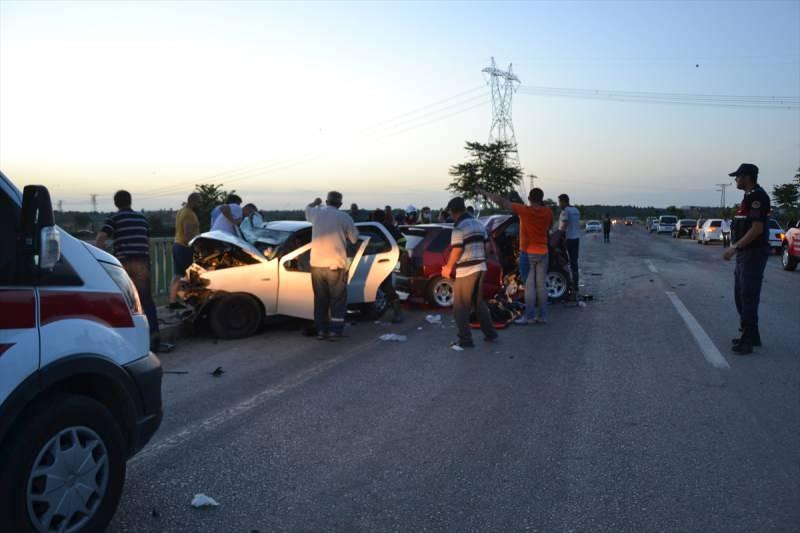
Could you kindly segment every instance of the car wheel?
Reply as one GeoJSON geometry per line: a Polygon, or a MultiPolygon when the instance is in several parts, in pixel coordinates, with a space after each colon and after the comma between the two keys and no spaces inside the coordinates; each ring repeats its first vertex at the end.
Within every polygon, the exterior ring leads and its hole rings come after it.
{"type": "Polygon", "coordinates": [[[263,321],[263,312],[259,302],[251,296],[244,294],[230,294],[222,297],[213,303],[209,316],[209,320],[212,332],[216,337],[224,339],[236,339],[251,336],[257,332],[263,321]]]}
{"type": "Polygon", "coordinates": [[[552,269],[554,270],[549,270],[545,279],[545,287],[550,301],[560,301],[567,297],[569,287],[569,276],[564,270],[558,269],[552,269]]]}
{"type": "Polygon", "coordinates": [[[364,317],[369,320],[377,320],[381,318],[386,311],[388,307],[387,299],[386,295],[382,289],[378,288],[375,301],[371,303],[362,304],[361,312],[364,317]]]}
{"type": "Polygon", "coordinates": [[[34,404],[25,412],[22,424],[11,431],[12,437],[0,451],[2,458],[13,458],[0,467],[0,496],[4,509],[0,517],[0,530],[20,532],[47,531],[102,531],[112,519],[121,495],[126,473],[125,452],[126,446],[120,429],[111,412],[105,406],[91,398],[79,395],[58,394],[49,396],[34,404]]]}
{"type": "Polygon", "coordinates": [[[439,276],[435,278],[429,283],[426,298],[429,303],[441,307],[450,307],[453,305],[454,289],[453,280],[439,276]]]}
{"type": "Polygon", "coordinates": [[[782,263],[783,269],[787,271],[792,271],[796,270],[798,263],[798,258],[790,255],[789,252],[788,246],[784,246],[783,248],[782,263]]]}

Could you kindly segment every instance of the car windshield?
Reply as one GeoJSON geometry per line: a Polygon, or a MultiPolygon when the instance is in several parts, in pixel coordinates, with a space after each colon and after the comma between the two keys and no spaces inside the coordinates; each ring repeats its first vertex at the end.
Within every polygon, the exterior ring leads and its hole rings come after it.
{"type": "Polygon", "coordinates": [[[692,219],[685,219],[678,222],[683,226],[691,226],[696,224],[696,221],[692,219]]]}
{"type": "Polygon", "coordinates": [[[410,251],[415,249],[425,238],[426,234],[425,230],[421,228],[416,228],[411,227],[403,229],[403,234],[406,239],[406,243],[405,248],[410,251]]]}
{"type": "Polygon", "coordinates": [[[720,227],[722,222],[721,220],[714,220],[710,222],[710,227],[720,227]]]}
{"type": "Polygon", "coordinates": [[[660,218],[660,223],[667,224],[674,224],[677,222],[677,218],[675,217],[668,216],[664,216],[660,218]]]}
{"type": "Polygon", "coordinates": [[[259,249],[267,259],[273,259],[280,248],[289,238],[294,233],[291,231],[274,229],[266,227],[257,227],[252,229],[255,238],[253,243],[255,247],[259,249]]]}

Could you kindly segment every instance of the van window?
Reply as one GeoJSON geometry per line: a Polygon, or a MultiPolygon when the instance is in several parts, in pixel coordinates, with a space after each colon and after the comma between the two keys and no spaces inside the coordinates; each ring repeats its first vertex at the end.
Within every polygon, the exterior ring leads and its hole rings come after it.
{"type": "Polygon", "coordinates": [[[0,189],[0,285],[11,285],[15,280],[15,275],[17,256],[17,239],[21,230],[20,224],[21,212],[20,208],[4,190],[0,189]]]}

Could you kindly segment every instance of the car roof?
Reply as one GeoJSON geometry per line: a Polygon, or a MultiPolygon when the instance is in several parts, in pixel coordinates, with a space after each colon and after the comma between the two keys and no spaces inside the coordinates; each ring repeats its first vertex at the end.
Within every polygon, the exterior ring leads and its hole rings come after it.
{"type": "Polygon", "coordinates": [[[306,221],[283,220],[285,221],[272,221],[265,224],[267,228],[276,230],[281,231],[290,231],[292,232],[311,227],[311,223],[306,221]]]}

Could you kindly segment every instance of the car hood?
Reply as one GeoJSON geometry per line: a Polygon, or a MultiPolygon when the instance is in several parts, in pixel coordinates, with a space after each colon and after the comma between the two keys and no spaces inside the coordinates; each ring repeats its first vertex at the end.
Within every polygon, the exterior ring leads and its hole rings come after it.
{"type": "Polygon", "coordinates": [[[192,246],[198,239],[205,239],[214,240],[237,246],[248,253],[262,260],[266,260],[261,252],[251,244],[245,240],[239,237],[223,231],[216,230],[203,233],[193,238],[188,245],[192,246]]]}

